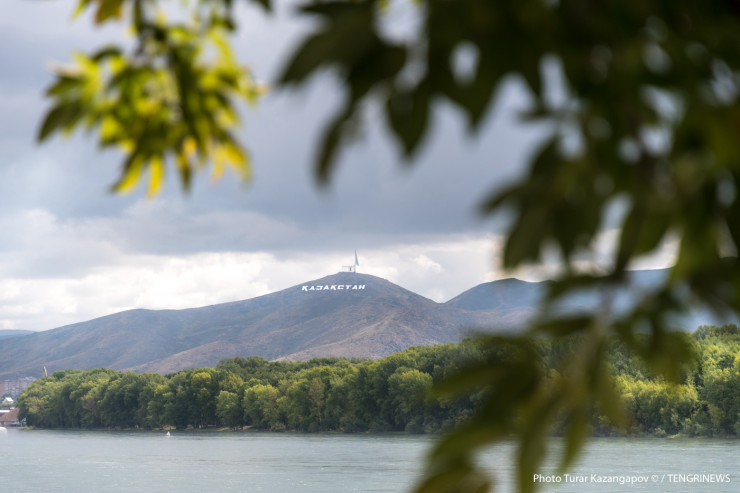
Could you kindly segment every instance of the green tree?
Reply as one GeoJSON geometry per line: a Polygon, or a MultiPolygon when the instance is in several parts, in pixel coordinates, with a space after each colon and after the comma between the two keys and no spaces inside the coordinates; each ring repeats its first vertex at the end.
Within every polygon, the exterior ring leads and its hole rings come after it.
{"type": "Polygon", "coordinates": [[[353,391],[356,385],[356,369],[354,365],[346,368],[344,373],[337,373],[331,376],[326,394],[326,401],[325,420],[327,428],[350,432],[362,429],[363,425],[358,418],[358,402],[353,399],[353,391]]]}
{"type": "Polygon", "coordinates": [[[245,390],[243,400],[244,417],[247,424],[251,425],[257,428],[277,430],[281,430],[286,427],[282,419],[279,401],[281,394],[278,389],[270,385],[259,384],[245,390]]]}
{"type": "Polygon", "coordinates": [[[324,424],[325,404],[325,395],[326,387],[320,378],[314,377],[309,381],[308,385],[307,396],[309,404],[309,408],[311,412],[310,417],[313,423],[316,423],[318,429],[322,429],[322,425],[324,424]]]}
{"type": "Polygon", "coordinates": [[[216,397],[219,391],[215,376],[216,372],[210,368],[201,368],[192,371],[189,375],[189,385],[186,391],[187,398],[190,410],[190,423],[197,427],[201,427],[216,423],[216,397]]]}
{"type": "Polygon", "coordinates": [[[60,372],[56,372],[48,378],[32,382],[26,390],[19,397],[19,415],[25,417],[28,425],[33,426],[55,428],[63,426],[63,412],[60,403],[63,383],[61,381],[60,372]]]}
{"type": "Polygon", "coordinates": [[[142,417],[141,408],[146,409],[148,403],[141,398],[142,389],[145,384],[144,379],[133,373],[129,372],[118,375],[110,381],[103,391],[98,407],[101,417],[101,421],[105,426],[114,427],[131,428],[142,425],[142,417]]]}
{"type": "Polygon", "coordinates": [[[683,430],[684,425],[693,415],[699,403],[697,392],[693,387],[682,385],[672,385],[651,381],[643,382],[623,381],[624,388],[623,393],[629,409],[638,424],[644,432],[673,435],[683,430]]]}
{"type": "Polygon", "coordinates": [[[147,416],[146,420],[147,426],[151,428],[158,427],[162,427],[175,424],[173,413],[173,402],[174,396],[171,388],[168,382],[153,384],[151,391],[151,398],[147,405],[147,416]]]}
{"type": "Polygon", "coordinates": [[[395,424],[407,430],[416,432],[423,431],[423,426],[425,402],[432,385],[432,379],[430,375],[415,369],[411,370],[400,368],[388,379],[389,385],[389,391],[395,410],[395,424]]]}
{"type": "Polygon", "coordinates": [[[350,401],[354,404],[355,408],[354,418],[353,422],[361,429],[365,430],[370,429],[372,430],[383,429],[379,423],[380,409],[380,402],[375,398],[376,394],[374,390],[375,374],[378,370],[379,364],[377,361],[366,361],[359,364],[353,380],[353,385],[350,391],[350,401]]]}
{"type": "Polygon", "coordinates": [[[111,370],[103,370],[99,372],[93,371],[88,373],[88,377],[77,385],[74,391],[70,394],[70,398],[76,403],[77,411],[80,416],[80,426],[84,428],[92,428],[104,426],[102,421],[101,410],[101,401],[111,379],[116,377],[118,373],[111,370]]]}
{"type": "Polygon", "coordinates": [[[223,390],[219,392],[216,398],[216,414],[221,424],[230,428],[235,429],[242,426],[244,413],[240,403],[239,395],[235,393],[223,390]]]}
{"type": "Polygon", "coordinates": [[[714,433],[723,434],[736,434],[740,432],[740,394],[740,356],[736,356],[734,365],[728,368],[711,370],[705,375],[702,396],[710,406],[710,413],[712,417],[714,433]]]}
{"type": "MultiPolygon", "coordinates": [[[[505,81],[517,80],[528,89],[530,102],[526,117],[543,129],[543,143],[533,154],[521,179],[484,200],[484,213],[511,212],[502,265],[508,269],[542,261],[545,251],[554,251],[561,258],[562,274],[549,286],[542,315],[532,324],[531,333],[555,336],[581,334],[569,357],[561,359],[555,380],[549,380],[536,350],[526,339],[493,340],[513,349],[506,358],[481,362],[458,375],[459,388],[489,388],[495,402],[507,401],[508,414],[482,404],[479,416],[441,444],[431,458],[430,475],[421,490],[480,489],[491,484],[475,466],[475,451],[514,432],[519,436],[519,486],[524,492],[535,488],[530,479],[544,457],[544,443],[555,422],[565,416],[566,447],[561,466],[567,469],[583,445],[586,418],[595,406],[609,412],[611,421],[624,423],[603,356],[611,335],[668,380],[680,381],[684,365],[692,356],[692,344],[669,331],[671,315],[695,301],[720,311],[740,309],[740,261],[725,256],[740,247],[740,148],[737,144],[740,14],[735,1],[590,0],[421,0],[413,30],[398,38],[385,29],[385,0],[307,1],[300,14],[318,20],[287,62],[278,86],[300,85],[327,68],[341,80],[345,99],[324,129],[316,161],[317,177],[328,181],[340,148],[352,138],[366,104],[378,104],[385,112],[385,124],[404,156],[413,157],[424,141],[436,108],[441,104],[457,109],[475,132],[493,105],[497,91],[505,81]],[[612,311],[614,290],[625,285],[633,260],[654,252],[669,240],[678,244],[675,264],[667,278],[626,310],[612,311]],[[578,262],[593,252],[598,234],[608,226],[621,232],[603,274],[579,271],[578,262]],[[603,294],[601,311],[566,317],[548,309],[573,292],[593,288],[603,294]],[[471,62],[468,70],[459,69],[460,58],[471,62]],[[616,206],[623,214],[608,222],[616,206]]],[[[191,0],[189,22],[170,24],[157,19],[157,0],[81,0],[79,10],[94,9],[97,24],[124,17],[137,37],[132,51],[111,47],[78,57],[75,69],[60,72],[49,92],[53,104],[39,132],[40,139],[81,126],[96,129],[101,146],[121,146],[126,152],[118,191],[131,187],[148,168],[151,192],[157,191],[166,163],[171,160],[187,187],[191,173],[211,160],[215,174],[228,162],[245,175],[248,168],[246,153],[233,136],[235,100],[254,98],[260,91],[233,59],[227,35],[237,27],[230,0],[191,0]]]]}
{"type": "Polygon", "coordinates": [[[162,375],[151,373],[146,373],[138,376],[140,380],[139,395],[139,405],[136,411],[135,419],[136,425],[149,429],[163,426],[160,420],[160,416],[153,414],[150,405],[156,398],[158,390],[161,388],[166,380],[162,375]]]}

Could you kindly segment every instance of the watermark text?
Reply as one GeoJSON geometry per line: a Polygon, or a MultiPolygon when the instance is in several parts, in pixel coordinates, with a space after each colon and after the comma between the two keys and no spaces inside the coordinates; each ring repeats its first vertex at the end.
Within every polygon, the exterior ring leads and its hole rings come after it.
{"type": "Polygon", "coordinates": [[[719,483],[732,483],[732,478],[730,474],[722,473],[672,473],[648,474],[566,474],[557,475],[553,474],[533,474],[533,483],[558,484],[587,483],[592,484],[608,484],[631,485],[657,483],[677,483],[681,484],[694,483],[698,484],[719,483]]]}

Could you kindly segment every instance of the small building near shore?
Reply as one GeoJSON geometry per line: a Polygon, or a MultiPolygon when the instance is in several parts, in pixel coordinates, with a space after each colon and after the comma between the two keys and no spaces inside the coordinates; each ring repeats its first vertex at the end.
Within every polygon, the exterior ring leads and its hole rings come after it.
{"type": "Polygon", "coordinates": [[[22,425],[19,419],[19,409],[18,407],[8,410],[0,410],[0,426],[5,427],[19,427],[22,425]]]}

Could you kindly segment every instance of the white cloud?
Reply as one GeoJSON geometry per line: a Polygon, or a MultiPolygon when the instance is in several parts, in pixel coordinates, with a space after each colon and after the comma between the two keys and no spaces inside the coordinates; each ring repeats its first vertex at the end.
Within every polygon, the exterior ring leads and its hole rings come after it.
{"type": "MultiPolygon", "coordinates": [[[[132,253],[119,250],[110,242],[105,244],[110,256],[97,256],[88,263],[77,261],[68,274],[53,277],[7,276],[0,283],[0,326],[7,328],[42,330],[89,319],[132,308],[171,309],[187,308],[251,298],[334,273],[354,261],[354,252],[330,250],[285,252],[281,253],[221,251],[177,255],[132,253]]],[[[442,302],[484,280],[487,270],[481,268],[490,256],[489,237],[461,237],[452,239],[391,245],[380,248],[358,251],[361,272],[380,276],[418,293],[442,302]],[[472,257],[478,257],[479,262],[471,262],[472,257]]],[[[30,234],[49,242],[66,245],[59,254],[77,249],[80,258],[85,258],[89,239],[85,236],[98,234],[100,228],[92,228],[86,223],[61,225],[52,216],[31,210],[29,223],[37,226],[30,234]]],[[[18,252],[0,253],[0,265],[7,264],[18,252]]],[[[56,262],[65,262],[61,256],[56,262]]]]}
{"type": "Polygon", "coordinates": [[[442,266],[437,262],[428,257],[427,255],[421,254],[414,258],[413,262],[422,269],[432,272],[440,273],[442,270],[442,266]]]}
{"type": "Polygon", "coordinates": [[[444,302],[479,283],[486,282],[494,268],[494,250],[496,246],[495,236],[484,234],[479,235],[452,235],[421,239],[415,242],[391,245],[371,250],[357,250],[361,260],[358,271],[385,278],[415,292],[439,302],[444,302]]]}

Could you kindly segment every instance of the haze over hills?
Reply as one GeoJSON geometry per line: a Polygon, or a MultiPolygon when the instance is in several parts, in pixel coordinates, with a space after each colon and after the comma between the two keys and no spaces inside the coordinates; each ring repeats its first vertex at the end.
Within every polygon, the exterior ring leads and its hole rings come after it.
{"type": "MultiPolygon", "coordinates": [[[[39,376],[44,366],[51,372],[62,369],[108,367],[120,370],[167,373],[200,366],[213,366],[224,357],[256,355],[268,359],[302,360],[318,357],[380,358],[414,345],[427,345],[458,341],[472,332],[509,331],[521,327],[532,318],[543,295],[546,282],[534,283],[510,279],[481,284],[444,303],[437,303],[378,277],[354,273],[339,273],[270,294],[246,300],[183,310],[131,310],[47,331],[0,338],[0,378],[39,376]]],[[[635,287],[618,295],[617,306],[626,306],[640,296],[641,288],[650,287],[665,271],[642,271],[635,274],[635,287]]],[[[565,300],[564,308],[568,310],[591,310],[597,306],[598,298],[591,292],[565,300]]],[[[694,312],[680,323],[681,328],[693,330],[700,325],[718,322],[705,314],[694,312]]]]}
{"type": "Polygon", "coordinates": [[[0,340],[0,377],[38,375],[44,366],[51,372],[59,369],[102,367],[166,373],[196,366],[213,366],[223,357],[256,355],[268,359],[307,359],[324,356],[378,358],[413,346],[459,341],[469,330],[484,327],[494,330],[505,330],[517,325],[520,319],[518,310],[487,310],[471,311],[432,301],[378,277],[354,273],[340,273],[253,299],[184,310],[131,310],[43,332],[0,340]]]}
{"type": "Polygon", "coordinates": [[[9,329],[5,330],[0,330],[0,339],[2,339],[19,336],[26,335],[34,333],[33,331],[27,330],[14,330],[9,329]]]}
{"type": "Polygon", "coordinates": [[[480,284],[464,292],[447,302],[448,305],[467,310],[489,310],[519,308],[531,308],[537,306],[542,298],[547,281],[541,282],[530,282],[511,278],[480,284]]]}
{"type": "MultiPolygon", "coordinates": [[[[464,292],[447,302],[448,305],[471,311],[481,310],[486,311],[507,309],[520,311],[520,323],[526,322],[526,310],[532,315],[543,298],[547,287],[552,281],[528,282],[515,279],[505,279],[478,285],[464,292]]],[[[667,269],[631,271],[629,287],[617,291],[614,300],[614,307],[616,311],[624,310],[635,305],[641,299],[643,294],[659,285],[669,273],[667,269]]],[[[692,331],[702,325],[719,325],[733,321],[723,320],[705,310],[691,308],[682,316],[674,318],[671,322],[671,328],[692,331]]],[[[589,291],[573,295],[562,301],[559,306],[564,312],[591,311],[598,308],[601,300],[597,292],[589,291]]]]}
{"type": "MultiPolygon", "coordinates": [[[[464,292],[447,302],[449,305],[468,310],[486,310],[523,307],[536,307],[542,299],[548,286],[553,281],[529,282],[511,278],[480,284],[464,292]]],[[[656,287],[665,277],[668,271],[664,269],[652,270],[630,271],[630,288],[618,290],[616,303],[620,307],[626,307],[635,302],[643,291],[656,287]]],[[[571,310],[580,309],[594,309],[599,302],[599,296],[594,292],[584,292],[569,297],[563,303],[564,308],[571,310]]]]}

